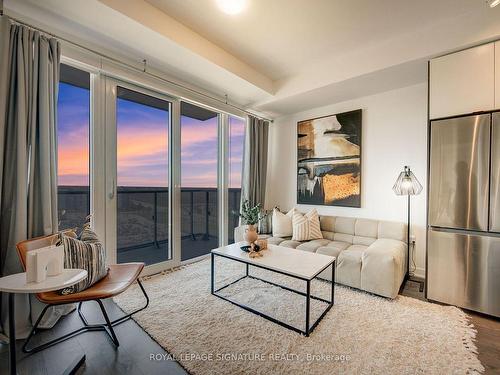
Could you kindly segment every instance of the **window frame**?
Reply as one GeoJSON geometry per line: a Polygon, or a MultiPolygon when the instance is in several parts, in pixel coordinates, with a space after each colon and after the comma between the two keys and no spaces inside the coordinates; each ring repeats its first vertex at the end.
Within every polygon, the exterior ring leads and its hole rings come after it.
{"type": "MultiPolygon", "coordinates": [[[[168,83],[101,58],[89,52],[78,50],[67,44],[63,44],[60,62],[90,73],[90,138],[89,155],[91,223],[97,234],[103,241],[107,249],[111,249],[116,242],[111,233],[116,233],[111,222],[112,213],[108,195],[110,188],[109,171],[117,168],[108,160],[115,150],[116,157],[116,127],[115,114],[111,108],[115,106],[109,103],[115,95],[111,90],[109,82],[118,82],[121,86],[150,95],[159,97],[171,103],[171,125],[169,131],[169,245],[173,262],[166,264],[160,263],[146,267],[145,275],[160,272],[175,265],[190,263],[190,259],[181,263],[180,223],[181,219],[181,178],[180,174],[181,158],[181,133],[180,122],[181,116],[180,105],[182,101],[216,112],[219,120],[218,161],[218,172],[219,246],[227,245],[228,241],[228,214],[229,162],[229,139],[230,135],[229,122],[230,116],[242,119],[246,125],[248,121],[246,113],[228,104],[223,104],[176,84],[175,79],[167,76],[160,72],[155,72],[156,75],[172,82],[168,83]],[[114,134],[115,145],[113,150],[109,149],[109,138],[114,136],[111,126],[115,126],[114,134]]],[[[116,264],[116,251],[107,251],[107,264],[116,264]]]]}
{"type": "MultiPolygon", "coordinates": [[[[61,63],[72,68],[77,69],[85,73],[89,74],[89,99],[88,103],[89,107],[88,130],[89,131],[88,146],[88,173],[89,197],[88,208],[89,206],[89,211],[87,215],[90,215],[92,211],[92,168],[91,159],[92,149],[91,151],[92,143],[92,125],[93,121],[92,116],[92,90],[91,86],[92,82],[92,73],[89,71],[80,67],[76,66],[72,63],[61,61],[61,63]]],[[[83,88],[68,81],[59,80],[59,85],[62,83],[76,87],[83,88]]],[[[58,139],[59,136],[58,127],[56,129],[56,138],[58,139]]],[[[59,189],[59,169],[57,172],[58,178],[58,182],[57,186],[59,189]]],[[[59,215],[59,207],[58,210],[58,221],[60,220],[59,215]]],[[[69,229],[70,228],[65,228],[61,230],[69,229]]],[[[58,86],[58,91],[60,88],[58,86]]],[[[57,154],[57,159],[59,156],[57,154]]],[[[59,111],[59,108],[56,109],[59,111]]],[[[59,107],[59,101],[58,104],[59,107]]]]}
{"type": "Polygon", "coordinates": [[[173,170],[173,158],[172,146],[177,141],[173,138],[174,118],[174,106],[175,98],[143,88],[132,83],[105,76],[106,96],[106,119],[105,124],[106,136],[106,153],[105,157],[106,171],[105,185],[107,190],[107,196],[105,208],[106,226],[106,241],[108,261],[111,264],[116,264],[117,260],[117,217],[118,213],[117,208],[117,124],[116,120],[117,98],[117,88],[121,87],[147,95],[152,96],[170,103],[169,146],[169,159],[168,186],[169,190],[168,197],[169,206],[168,221],[168,259],[145,267],[145,274],[153,274],[180,265],[180,252],[175,250],[179,239],[180,233],[173,232],[173,223],[177,221],[174,217],[176,211],[180,211],[173,207],[178,183],[173,173],[170,172],[173,170]]]}

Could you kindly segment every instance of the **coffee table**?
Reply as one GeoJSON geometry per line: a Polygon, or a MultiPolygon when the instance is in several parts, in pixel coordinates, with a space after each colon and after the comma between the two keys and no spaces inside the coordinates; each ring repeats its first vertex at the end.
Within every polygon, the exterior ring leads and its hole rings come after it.
{"type": "Polygon", "coordinates": [[[331,296],[330,300],[311,295],[311,281],[330,266],[333,280],[335,280],[335,257],[273,245],[263,252],[263,256],[258,258],[250,258],[248,254],[240,249],[241,243],[237,243],[211,250],[211,294],[291,330],[308,336],[314,329],[334,304],[334,282],[331,283],[331,296]],[[256,279],[306,297],[305,326],[304,330],[285,323],[243,304],[225,297],[218,292],[246,278],[256,279]],[[245,264],[246,268],[245,275],[215,290],[215,257],[221,257],[245,264]],[[288,276],[306,282],[306,292],[299,291],[249,274],[249,266],[256,267],[288,276]],[[327,303],[327,307],[315,322],[310,325],[310,305],[311,299],[327,303]]]}

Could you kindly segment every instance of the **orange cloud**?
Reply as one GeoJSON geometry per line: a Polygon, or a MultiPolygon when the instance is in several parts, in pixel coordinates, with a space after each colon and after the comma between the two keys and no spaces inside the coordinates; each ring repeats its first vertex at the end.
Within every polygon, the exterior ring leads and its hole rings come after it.
{"type": "Polygon", "coordinates": [[[142,131],[138,132],[136,129],[128,129],[125,131],[118,131],[117,138],[118,163],[120,163],[140,156],[141,157],[148,155],[153,155],[163,150],[167,153],[168,151],[168,137],[166,132],[152,131],[142,131]]]}
{"type": "Polygon", "coordinates": [[[79,147],[59,147],[58,154],[58,175],[89,174],[89,148],[85,146],[80,145],[79,147]]]}

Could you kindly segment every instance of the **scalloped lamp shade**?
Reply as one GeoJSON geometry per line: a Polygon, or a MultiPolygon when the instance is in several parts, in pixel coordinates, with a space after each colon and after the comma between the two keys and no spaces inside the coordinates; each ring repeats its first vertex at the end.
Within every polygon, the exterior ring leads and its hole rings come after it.
{"type": "Polygon", "coordinates": [[[404,170],[399,175],[393,187],[393,191],[394,191],[396,195],[418,195],[422,191],[423,187],[408,166],[404,166],[404,170]]]}

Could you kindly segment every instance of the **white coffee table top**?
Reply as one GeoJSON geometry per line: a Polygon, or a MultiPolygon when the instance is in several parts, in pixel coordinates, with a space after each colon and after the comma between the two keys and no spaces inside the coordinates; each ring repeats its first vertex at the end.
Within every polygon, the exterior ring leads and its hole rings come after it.
{"type": "Polygon", "coordinates": [[[38,283],[34,282],[26,283],[26,273],[19,273],[0,278],[0,291],[11,293],[37,293],[58,290],[75,284],[81,281],[87,277],[87,271],[82,269],[64,269],[60,275],[47,277],[45,281],[38,283]]]}
{"type": "Polygon", "coordinates": [[[312,279],[324,269],[334,262],[335,257],[274,245],[268,245],[268,249],[263,251],[263,257],[250,258],[247,252],[242,251],[240,247],[242,243],[236,243],[212,250],[212,253],[233,259],[242,261],[245,263],[261,266],[268,269],[284,273],[301,278],[308,279],[312,279]]]}

